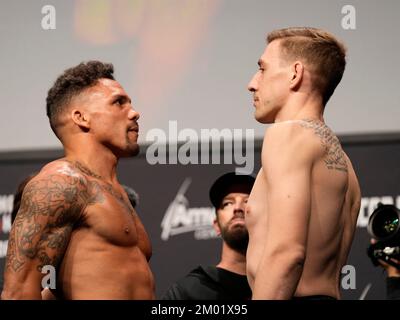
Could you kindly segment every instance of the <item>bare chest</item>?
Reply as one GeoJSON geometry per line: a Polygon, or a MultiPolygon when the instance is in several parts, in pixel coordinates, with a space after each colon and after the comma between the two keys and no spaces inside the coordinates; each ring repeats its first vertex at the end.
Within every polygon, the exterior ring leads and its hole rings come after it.
{"type": "Polygon", "coordinates": [[[246,208],[246,212],[245,216],[247,228],[251,234],[254,228],[267,218],[267,186],[265,178],[261,168],[255,180],[255,182],[247,203],[246,208]]]}
{"type": "Polygon", "coordinates": [[[134,209],[120,196],[111,194],[103,191],[97,195],[97,201],[93,201],[86,207],[82,226],[87,228],[94,234],[102,240],[112,245],[119,247],[138,247],[148,259],[151,255],[151,245],[147,234],[134,209]]]}

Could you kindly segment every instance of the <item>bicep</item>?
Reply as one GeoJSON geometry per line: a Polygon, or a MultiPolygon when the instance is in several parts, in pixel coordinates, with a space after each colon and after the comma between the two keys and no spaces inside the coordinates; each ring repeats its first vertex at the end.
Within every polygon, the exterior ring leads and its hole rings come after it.
{"type": "Polygon", "coordinates": [[[27,269],[31,270],[35,269],[36,271],[41,272],[42,267],[46,265],[51,265],[57,267],[61,259],[69,240],[72,229],[72,224],[67,224],[57,227],[55,227],[49,218],[41,217],[34,217],[31,222],[26,221],[16,224],[11,236],[9,249],[10,253],[10,258],[7,264],[14,272],[22,271],[27,269]]]}
{"type": "Polygon", "coordinates": [[[311,200],[310,179],[306,172],[292,172],[284,172],[280,177],[271,178],[268,184],[267,206],[268,214],[268,237],[277,241],[284,240],[301,244],[305,244],[309,219],[311,208],[311,200]]]}
{"type": "Polygon", "coordinates": [[[25,283],[33,282],[33,286],[38,286],[43,275],[41,272],[43,266],[47,265],[51,265],[56,268],[61,260],[67,246],[75,220],[79,211],[77,207],[79,202],[77,198],[73,196],[77,185],[70,179],[63,177],[50,176],[42,179],[38,178],[28,184],[25,189],[22,198],[21,205],[11,231],[10,236],[6,262],[6,282],[15,283],[25,283]]]}
{"type": "Polygon", "coordinates": [[[308,227],[311,208],[311,172],[313,160],[311,151],[306,149],[300,149],[301,145],[300,141],[293,141],[283,138],[284,141],[269,141],[271,148],[266,148],[262,155],[262,160],[263,172],[266,178],[267,186],[267,197],[268,223],[266,234],[268,243],[278,246],[283,245],[292,245],[297,244],[304,247],[307,241],[308,227]]]}

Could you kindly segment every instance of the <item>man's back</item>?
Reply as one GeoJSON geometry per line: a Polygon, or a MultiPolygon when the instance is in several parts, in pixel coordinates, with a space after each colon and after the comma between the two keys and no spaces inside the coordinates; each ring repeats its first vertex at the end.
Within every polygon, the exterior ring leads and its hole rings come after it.
{"type": "Polygon", "coordinates": [[[22,274],[28,275],[29,281],[32,281],[31,288],[37,288],[38,284],[34,279],[40,277],[39,268],[48,263],[56,267],[57,285],[56,290],[58,298],[75,299],[154,299],[154,286],[153,277],[148,265],[151,254],[151,246],[146,233],[134,210],[130,205],[126,195],[120,187],[106,182],[77,162],[58,160],[47,165],[29,185],[23,197],[25,204],[18,213],[11,241],[17,245],[10,245],[8,258],[9,266],[5,276],[8,286],[20,283],[22,274]],[[13,254],[23,263],[19,268],[11,264],[13,254]],[[28,231],[31,231],[31,245],[27,243],[28,231]],[[21,256],[21,248],[30,253],[21,256]],[[34,231],[33,226],[37,227],[34,231]]]}
{"type": "MultiPolygon", "coordinates": [[[[260,261],[259,257],[263,254],[265,246],[290,250],[290,243],[282,247],[282,242],[264,234],[273,228],[277,228],[275,216],[282,220],[286,217],[278,217],[279,212],[269,212],[269,202],[274,200],[277,183],[273,182],[274,171],[284,163],[287,163],[286,170],[282,175],[282,181],[288,179],[286,199],[282,202],[296,201],[301,204],[307,201],[305,213],[293,213],[292,223],[287,229],[276,230],[289,239],[295,234],[302,235],[293,240],[292,246],[296,247],[296,240],[300,237],[304,243],[305,257],[300,278],[293,296],[326,295],[339,298],[339,280],[341,268],[346,262],[355,229],[360,200],[360,192],[356,176],[349,160],[343,151],[338,140],[331,131],[323,122],[316,120],[296,120],[275,124],[267,132],[263,147],[263,166],[258,176],[249,200],[246,218],[250,235],[250,240],[247,258],[250,283],[253,287],[260,261]],[[290,164],[300,162],[299,171],[290,164]],[[305,216],[297,221],[296,214],[305,216]],[[283,153],[275,156],[268,153],[283,153]],[[279,242],[275,247],[274,241],[279,242]]],[[[285,203],[281,203],[281,209],[285,212],[285,203]]],[[[286,193],[285,189],[277,192],[286,193]]]]}

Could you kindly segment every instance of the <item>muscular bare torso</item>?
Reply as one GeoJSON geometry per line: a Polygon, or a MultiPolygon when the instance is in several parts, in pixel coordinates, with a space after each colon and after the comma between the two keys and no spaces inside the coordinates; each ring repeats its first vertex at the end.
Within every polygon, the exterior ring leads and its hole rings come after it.
{"type": "Polygon", "coordinates": [[[86,203],[70,234],[70,239],[63,255],[57,271],[57,297],[67,299],[154,299],[154,279],[148,263],[151,256],[151,245],[146,232],[136,213],[120,185],[111,185],[84,168],[64,161],[55,161],[47,170],[56,175],[60,174],[74,176],[77,180],[70,180],[71,189],[78,188],[86,203]]]}
{"type": "MultiPolygon", "coordinates": [[[[319,141],[320,151],[314,160],[311,170],[310,195],[311,199],[310,216],[306,248],[306,257],[301,275],[294,296],[318,295],[328,295],[333,297],[340,298],[339,287],[339,280],[342,267],[346,262],[352,241],[359,209],[360,197],[360,192],[356,176],[350,161],[343,151],[338,140],[327,126],[319,121],[299,120],[288,123],[274,124],[285,126],[301,126],[295,130],[308,130],[319,141]]],[[[250,239],[247,254],[247,269],[250,286],[253,287],[255,278],[265,244],[265,231],[268,225],[268,178],[262,168],[257,176],[253,189],[249,198],[246,213],[246,224],[249,231],[250,239]]],[[[268,152],[268,147],[264,144],[262,153],[268,152]]],[[[268,273],[268,269],[261,271],[268,273]]]]}

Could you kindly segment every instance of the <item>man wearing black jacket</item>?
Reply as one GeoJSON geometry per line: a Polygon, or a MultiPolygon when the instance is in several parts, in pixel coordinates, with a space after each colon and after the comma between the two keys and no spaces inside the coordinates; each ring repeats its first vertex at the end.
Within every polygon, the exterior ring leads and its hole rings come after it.
{"type": "Polygon", "coordinates": [[[222,247],[221,259],[217,266],[200,266],[196,268],[169,288],[163,297],[164,300],[229,300],[233,299],[240,300],[251,299],[251,292],[246,275],[246,253],[248,241],[248,234],[244,219],[246,203],[254,182],[254,177],[247,175],[237,175],[233,172],[220,176],[212,186],[209,193],[211,202],[216,209],[216,218],[214,221],[214,228],[223,240],[222,247]]]}

